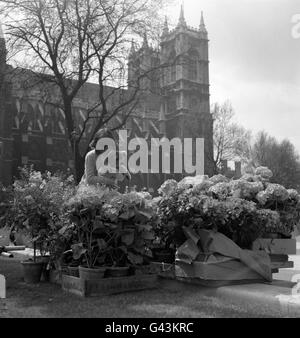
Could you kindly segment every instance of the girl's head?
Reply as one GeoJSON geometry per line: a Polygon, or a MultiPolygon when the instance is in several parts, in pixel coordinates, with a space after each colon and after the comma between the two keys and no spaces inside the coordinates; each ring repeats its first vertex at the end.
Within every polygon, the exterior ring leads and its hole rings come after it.
{"type": "Polygon", "coordinates": [[[95,149],[98,141],[103,138],[110,138],[114,140],[117,144],[117,138],[114,132],[106,128],[102,128],[104,129],[99,129],[95,134],[93,138],[93,139],[90,144],[90,148],[95,149]]]}

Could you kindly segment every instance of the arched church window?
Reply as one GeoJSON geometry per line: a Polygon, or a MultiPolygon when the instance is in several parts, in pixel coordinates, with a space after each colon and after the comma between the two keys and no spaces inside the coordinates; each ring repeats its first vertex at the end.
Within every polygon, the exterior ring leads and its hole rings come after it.
{"type": "Polygon", "coordinates": [[[175,82],[176,80],[176,65],[172,65],[171,70],[171,82],[175,82]]]}
{"type": "Polygon", "coordinates": [[[34,109],[32,104],[30,103],[27,104],[27,108],[26,117],[28,122],[27,129],[29,132],[33,131],[35,115],[34,109]]]}
{"type": "Polygon", "coordinates": [[[198,76],[198,63],[199,57],[198,52],[193,50],[194,51],[191,51],[189,59],[189,79],[192,80],[197,80],[198,76]]]}
{"type": "Polygon", "coordinates": [[[169,102],[168,103],[168,113],[172,113],[175,114],[177,109],[176,98],[170,98],[169,102]]]}
{"type": "Polygon", "coordinates": [[[196,111],[198,110],[198,99],[194,97],[193,96],[190,100],[190,109],[195,112],[196,111]]]}
{"type": "Polygon", "coordinates": [[[65,123],[64,114],[62,110],[60,109],[53,109],[53,113],[52,128],[52,133],[55,134],[64,135],[65,133],[65,123]]]}
{"type": "Polygon", "coordinates": [[[33,117],[32,130],[35,131],[39,132],[43,132],[43,109],[41,106],[37,105],[32,105],[33,111],[33,117]]]}
{"type": "Polygon", "coordinates": [[[176,54],[174,50],[170,53],[168,61],[169,63],[169,69],[170,77],[169,82],[175,82],[176,80],[176,75],[177,77],[176,70],[176,54]]]}
{"type": "Polygon", "coordinates": [[[20,99],[17,98],[14,103],[14,110],[13,127],[14,129],[18,129],[20,128],[21,118],[21,103],[20,99]]]}

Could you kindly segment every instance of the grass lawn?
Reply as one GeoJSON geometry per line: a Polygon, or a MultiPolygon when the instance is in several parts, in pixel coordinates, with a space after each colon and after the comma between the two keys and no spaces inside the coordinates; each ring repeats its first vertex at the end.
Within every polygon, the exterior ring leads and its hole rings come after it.
{"type": "Polygon", "coordinates": [[[22,273],[20,263],[13,259],[0,258],[0,273],[5,275],[7,279],[7,299],[0,299],[0,317],[18,318],[23,317],[74,317],[78,318],[89,317],[105,318],[110,317],[120,318],[125,317],[150,317],[163,318],[170,317],[185,318],[246,317],[265,317],[278,316],[278,314],[264,310],[254,305],[244,304],[243,306],[236,304],[225,303],[219,298],[204,296],[198,286],[187,285],[183,288],[166,287],[159,289],[127,293],[102,297],[84,298],[63,292],[59,285],[45,283],[41,283],[37,285],[31,285],[25,284],[22,280],[22,273]]]}

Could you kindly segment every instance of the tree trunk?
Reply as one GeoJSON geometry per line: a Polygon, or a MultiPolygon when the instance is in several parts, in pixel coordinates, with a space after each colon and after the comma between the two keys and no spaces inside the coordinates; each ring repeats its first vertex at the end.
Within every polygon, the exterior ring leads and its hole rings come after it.
{"type": "Polygon", "coordinates": [[[75,180],[77,184],[79,184],[84,173],[84,160],[85,160],[84,156],[82,156],[79,150],[79,142],[77,141],[75,141],[73,152],[74,167],[75,175],[75,180]]]}

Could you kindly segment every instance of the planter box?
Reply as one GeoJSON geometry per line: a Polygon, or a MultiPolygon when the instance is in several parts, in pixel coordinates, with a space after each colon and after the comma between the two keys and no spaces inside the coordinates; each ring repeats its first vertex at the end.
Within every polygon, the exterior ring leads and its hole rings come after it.
{"type": "Polygon", "coordinates": [[[195,261],[190,264],[180,261],[176,261],[175,270],[176,278],[182,281],[186,279],[188,282],[193,281],[207,281],[207,285],[212,281],[218,282],[222,282],[226,281],[232,283],[234,280],[235,282],[242,281],[265,281],[260,275],[238,260],[232,259],[228,259],[220,262],[203,262],[195,261]]]}
{"type": "Polygon", "coordinates": [[[279,269],[289,268],[293,268],[294,266],[294,262],[292,261],[288,261],[284,262],[271,262],[271,266],[272,270],[273,273],[277,273],[279,269]]]}
{"type": "Polygon", "coordinates": [[[289,256],[284,254],[269,254],[271,261],[272,272],[274,273],[278,273],[279,271],[279,269],[288,268],[292,268],[294,267],[294,263],[293,261],[289,261],[289,256]]]}
{"type": "Polygon", "coordinates": [[[148,289],[157,287],[158,283],[157,276],[155,275],[141,275],[125,277],[117,278],[104,278],[100,280],[95,281],[91,280],[83,280],[79,278],[66,275],[62,275],[62,290],[84,297],[91,296],[96,296],[113,294],[126,292],[130,291],[134,291],[148,289]]]}
{"type": "Polygon", "coordinates": [[[263,250],[270,254],[291,255],[295,255],[296,253],[296,239],[270,239],[260,238],[255,241],[254,242],[252,246],[252,250],[263,250]]]}
{"type": "Polygon", "coordinates": [[[58,270],[53,270],[51,269],[49,273],[49,282],[52,283],[61,285],[62,283],[62,272],[58,270]]]}

